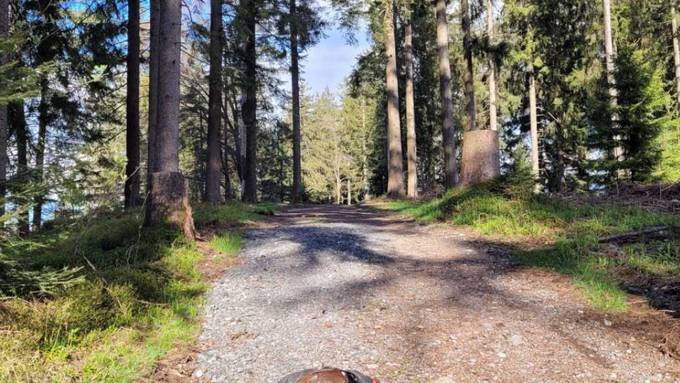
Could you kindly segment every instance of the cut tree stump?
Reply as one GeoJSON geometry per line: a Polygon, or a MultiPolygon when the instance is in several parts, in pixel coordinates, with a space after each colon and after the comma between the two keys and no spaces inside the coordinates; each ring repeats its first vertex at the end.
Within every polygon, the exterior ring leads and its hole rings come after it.
{"type": "Polygon", "coordinates": [[[178,172],[158,172],[152,174],[151,179],[150,192],[147,210],[146,225],[152,225],[159,224],[168,225],[182,231],[187,238],[191,239],[195,239],[195,232],[192,211],[189,201],[188,183],[184,176],[178,172]]]}
{"type": "Polygon", "coordinates": [[[480,184],[494,179],[500,176],[500,165],[498,135],[498,131],[487,130],[465,131],[463,143],[461,184],[467,186],[480,184]]]}

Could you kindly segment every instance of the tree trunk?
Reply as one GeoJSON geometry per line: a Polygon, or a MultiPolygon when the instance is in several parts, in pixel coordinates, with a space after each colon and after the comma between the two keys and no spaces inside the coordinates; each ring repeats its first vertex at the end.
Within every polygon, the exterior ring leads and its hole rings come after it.
{"type": "Polygon", "coordinates": [[[406,70],[406,113],[407,135],[407,170],[408,174],[407,185],[407,197],[412,198],[417,198],[417,151],[416,138],[415,115],[414,87],[413,68],[413,53],[412,49],[413,37],[412,20],[410,15],[405,26],[405,41],[404,54],[406,70]]]}
{"type": "MultiPolygon", "coordinates": [[[[5,199],[7,190],[7,165],[8,163],[7,148],[9,128],[8,115],[8,110],[6,105],[0,107],[0,217],[4,215],[6,203],[5,199]]],[[[0,0],[0,38],[6,38],[9,34],[9,24],[10,20],[9,15],[9,0],[0,0]]],[[[7,63],[7,54],[3,53],[0,57],[0,65],[7,63]]]]}
{"type": "Polygon", "coordinates": [[[158,170],[152,174],[149,207],[148,224],[168,224],[180,230],[189,238],[194,238],[194,230],[192,214],[189,200],[188,183],[179,170],[179,131],[180,85],[181,34],[181,0],[165,0],[161,2],[159,24],[160,38],[157,52],[150,53],[158,55],[159,79],[164,80],[158,82],[158,100],[156,138],[156,143],[158,154],[158,170]]]}
{"type": "Polygon", "coordinates": [[[15,190],[13,192],[13,201],[14,207],[18,212],[18,232],[20,237],[25,237],[30,233],[29,216],[28,206],[29,202],[26,198],[22,188],[27,183],[28,171],[28,134],[23,101],[20,101],[9,104],[8,109],[9,120],[16,134],[17,158],[17,169],[16,174],[12,183],[15,190]]]}
{"type": "Polygon", "coordinates": [[[467,121],[466,132],[477,130],[476,117],[475,92],[474,87],[474,68],[472,46],[471,24],[469,6],[468,0],[461,0],[461,6],[462,28],[464,36],[464,57],[466,65],[464,89],[465,89],[466,107],[467,121]]]}
{"type": "Polygon", "coordinates": [[[492,180],[500,175],[500,164],[499,155],[498,132],[492,129],[480,130],[476,122],[476,112],[474,82],[474,67],[472,47],[471,22],[468,0],[461,0],[462,26],[464,37],[464,54],[466,65],[465,88],[467,120],[467,125],[463,141],[463,148],[461,177],[463,185],[474,185],[492,180]]]}
{"type": "Polygon", "coordinates": [[[451,70],[449,60],[447,5],[447,0],[436,0],[436,7],[437,31],[437,41],[439,61],[439,73],[442,108],[443,134],[445,177],[445,184],[447,188],[454,187],[458,181],[458,175],[456,151],[456,135],[454,121],[453,99],[451,85],[451,70]]]}
{"type": "Polygon", "coordinates": [[[677,19],[675,6],[672,6],[671,10],[672,20],[673,47],[674,53],[675,74],[677,93],[678,103],[678,107],[680,110],[680,45],[678,33],[678,23],[677,19]]]}
{"type": "Polygon", "coordinates": [[[151,181],[151,175],[159,169],[156,141],[158,120],[158,110],[159,70],[159,60],[158,51],[160,44],[160,6],[161,0],[150,0],[150,44],[149,67],[149,93],[148,108],[147,169],[147,193],[150,193],[151,181]]]}
{"type": "Polygon", "coordinates": [[[242,3],[244,14],[244,24],[246,29],[244,59],[245,57],[245,78],[244,82],[245,100],[242,108],[243,120],[245,126],[246,138],[246,158],[245,183],[243,199],[247,202],[253,203],[257,202],[257,138],[258,132],[257,119],[257,72],[256,27],[256,19],[257,5],[254,0],[244,0],[242,3]]]}
{"type": "Polygon", "coordinates": [[[126,178],[124,190],[125,204],[126,208],[139,206],[140,202],[140,88],[140,7],[139,0],[128,0],[128,42],[127,65],[127,85],[126,118],[127,125],[126,134],[126,154],[127,158],[126,171],[126,178]]]}
{"type": "Polygon", "coordinates": [[[531,145],[531,155],[532,173],[534,178],[538,179],[540,173],[539,154],[538,122],[537,111],[537,101],[535,79],[534,72],[532,68],[529,72],[529,103],[530,123],[531,145]]]}
{"type": "Polygon", "coordinates": [[[222,132],[223,134],[222,159],[222,163],[224,175],[224,180],[225,184],[224,189],[224,195],[225,201],[232,200],[234,196],[231,181],[229,162],[230,155],[229,140],[230,123],[228,110],[229,111],[228,95],[224,92],[223,97],[223,111],[222,115],[224,124],[222,132]]]}
{"type": "MultiPolygon", "coordinates": [[[[44,175],[44,167],[47,132],[48,118],[49,108],[47,99],[49,91],[49,84],[47,79],[43,78],[40,83],[41,90],[40,97],[40,102],[38,108],[38,134],[35,149],[35,170],[34,168],[35,182],[39,185],[39,189],[43,187],[44,175]]],[[[39,230],[42,224],[43,205],[45,197],[43,191],[40,189],[34,199],[32,223],[35,230],[39,230]]]]}
{"type": "MultiPolygon", "coordinates": [[[[489,75],[488,79],[489,91],[489,119],[490,129],[494,131],[498,130],[497,121],[497,98],[496,75],[496,65],[493,57],[489,57],[489,75]]],[[[493,5],[492,0],[487,0],[487,31],[490,44],[494,35],[494,28],[493,5]]]]}
{"type": "MultiPolygon", "coordinates": [[[[618,116],[617,112],[618,102],[618,94],[616,86],[615,69],[615,55],[613,39],[611,12],[611,4],[610,0],[603,0],[604,32],[605,58],[609,96],[610,102],[612,128],[618,131],[618,116]]],[[[620,145],[621,138],[620,134],[616,131],[614,139],[617,144],[614,150],[614,159],[621,162],[624,158],[623,148],[620,145]]]]}
{"type": "Polygon", "coordinates": [[[302,181],[301,156],[301,130],[300,107],[299,73],[298,26],[296,0],[290,0],[290,15],[291,19],[290,24],[291,63],[290,69],[292,81],[292,112],[293,134],[293,179],[292,202],[296,203],[301,201],[303,192],[302,181]]]}
{"type": "Polygon", "coordinates": [[[391,198],[398,198],[403,197],[404,193],[403,168],[403,162],[401,132],[399,110],[399,98],[397,64],[394,19],[394,7],[393,0],[385,0],[385,13],[384,20],[385,42],[385,47],[387,58],[386,72],[387,106],[387,129],[388,151],[388,184],[387,195],[391,198]]]}
{"type": "Polygon", "coordinates": [[[352,205],[352,190],[351,181],[348,177],[347,182],[347,205],[350,206],[352,205]]]}
{"type": "Polygon", "coordinates": [[[222,61],[223,31],[222,0],[211,0],[211,11],[210,44],[209,50],[210,60],[209,89],[209,108],[207,142],[207,163],[205,201],[214,204],[220,202],[220,136],[222,116],[222,61]]]}

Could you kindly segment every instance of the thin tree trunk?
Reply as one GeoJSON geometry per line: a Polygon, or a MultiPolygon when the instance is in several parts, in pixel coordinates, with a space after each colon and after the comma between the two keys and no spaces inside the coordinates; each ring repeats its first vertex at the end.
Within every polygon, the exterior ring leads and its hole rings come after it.
{"type": "Polygon", "coordinates": [[[151,175],[159,169],[156,141],[158,120],[158,110],[159,70],[159,60],[158,51],[160,44],[160,6],[161,0],[150,0],[150,49],[149,72],[149,95],[148,108],[147,169],[147,193],[150,193],[151,175]]]}
{"type": "Polygon", "coordinates": [[[293,203],[301,201],[303,192],[302,183],[301,155],[301,131],[300,106],[299,70],[298,33],[298,22],[297,15],[296,0],[290,0],[290,15],[291,19],[290,24],[291,63],[290,69],[292,81],[292,112],[293,134],[293,182],[292,199],[293,203]]]}
{"type": "Polygon", "coordinates": [[[676,9],[673,5],[671,9],[672,23],[673,44],[674,56],[675,72],[677,92],[678,103],[678,107],[680,110],[680,45],[678,33],[678,23],[676,13],[676,9]]]}
{"type": "MultiPolygon", "coordinates": [[[[7,190],[7,166],[8,162],[7,147],[9,132],[8,110],[6,106],[0,106],[0,216],[5,215],[5,207],[6,203],[5,199],[7,190]]],[[[9,8],[9,0],[0,0],[0,38],[6,38],[9,34],[9,25],[10,21],[9,8]]],[[[7,54],[5,53],[0,56],[0,65],[7,63],[7,54]]]]}
{"type": "Polygon", "coordinates": [[[352,205],[352,188],[351,181],[348,177],[347,182],[347,205],[350,206],[352,205]]]}
{"type": "Polygon", "coordinates": [[[124,191],[125,203],[126,208],[135,207],[140,204],[140,94],[140,7],[139,0],[128,0],[128,42],[127,65],[127,85],[126,118],[127,125],[126,134],[126,154],[127,158],[126,171],[126,178],[124,191]]]}
{"type": "Polygon", "coordinates": [[[254,0],[244,0],[241,6],[244,7],[245,43],[245,85],[245,100],[242,111],[246,134],[246,161],[244,194],[243,199],[247,202],[253,203],[257,202],[257,138],[258,132],[257,119],[257,72],[256,27],[256,19],[257,5],[254,0]]]}
{"type": "Polygon", "coordinates": [[[439,77],[442,108],[443,136],[445,176],[445,184],[447,188],[454,187],[458,181],[458,170],[456,152],[453,100],[451,85],[451,71],[449,59],[447,4],[447,0],[436,0],[436,7],[437,33],[437,41],[439,61],[439,77]]]}
{"type": "Polygon", "coordinates": [[[387,195],[392,198],[398,198],[403,197],[404,193],[403,166],[403,161],[399,107],[399,99],[397,65],[395,33],[394,20],[394,7],[393,0],[385,0],[385,14],[384,19],[385,41],[385,47],[387,58],[386,72],[387,100],[387,130],[388,152],[388,184],[387,195]]]}
{"type": "Polygon", "coordinates": [[[465,80],[464,86],[465,90],[467,121],[466,132],[477,130],[476,117],[475,92],[474,89],[474,68],[472,47],[471,24],[469,6],[468,0],[461,0],[462,27],[464,35],[464,56],[466,65],[465,80]]]}
{"type": "Polygon", "coordinates": [[[362,142],[362,181],[365,195],[364,196],[364,200],[370,200],[370,187],[368,178],[368,158],[367,147],[368,135],[366,127],[366,102],[364,96],[362,96],[361,99],[362,126],[362,135],[363,133],[362,142]]]}
{"type": "MultiPolygon", "coordinates": [[[[493,57],[489,57],[489,76],[488,80],[489,90],[489,119],[490,129],[495,131],[498,129],[497,122],[497,98],[496,75],[496,65],[493,57]]],[[[489,41],[491,42],[494,36],[494,28],[493,5],[492,0],[487,0],[487,30],[489,41]]]]}
{"type": "Polygon", "coordinates": [[[211,0],[210,49],[209,47],[210,63],[209,86],[209,108],[207,142],[207,163],[205,201],[213,204],[220,202],[220,136],[222,116],[222,61],[223,31],[222,0],[211,0]]]}
{"type": "Polygon", "coordinates": [[[163,80],[158,82],[158,100],[156,138],[156,143],[158,154],[158,170],[152,174],[150,200],[148,207],[149,211],[147,224],[167,224],[179,229],[189,238],[193,238],[195,232],[189,198],[188,183],[179,170],[179,133],[180,87],[181,31],[181,24],[182,6],[181,0],[163,0],[160,5],[160,13],[159,24],[160,38],[157,52],[150,53],[158,55],[158,77],[163,80]]]}
{"type": "Polygon", "coordinates": [[[229,135],[230,127],[228,98],[227,94],[223,94],[223,110],[222,114],[224,127],[222,131],[223,135],[222,158],[222,163],[224,174],[224,180],[225,184],[224,189],[224,195],[225,201],[230,201],[234,197],[231,181],[229,161],[230,156],[229,139],[229,135]]]}
{"type": "Polygon", "coordinates": [[[539,149],[538,128],[537,105],[537,101],[535,80],[535,76],[533,70],[529,70],[529,103],[530,123],[531,145],[531,153],[532,173],[536,179],[539,177],[540,168],[539,159],[539,149]]]}
{"type": "Polygon", "coordinates": [[[413,68],[413,32],[411,15],[409,16],[405,28],[405,40],[404,55],[406,70],[406,113],[407,135],[407,170],[408,174],[407,185],[407,197],[412,198],[417,198],[417,151],[416,138],[415,115],[414,87],[413,68]]]}
{"type": "MultiPolygon", "coordinates": [[[[44,178],[44,167],[47,132],[48,116],[49,108],[47,99],[49,91],[49,83],[44,77],[41,81],[41,94],[38,109],[39,114],[38,119],[38,134],[35,149],[35,167],[34,171],[35,179],[42,189],[44,178]]],[[[35,230],[39,230],[42,224],[43,205],[45,198],[43,191],[39,191],[34,200],[32,223],[35,230]]]]}
{"type": "MultiPolygon", "coordinates": [[[[618,131],[618,116],[617,112],[618,102],[618,94],[616,85],[615,70],[615,53],[613,39],[611,11],[611,0],[603,0],[604,32],[605,60],[607,75],[608,88],[610,103],[612,128],[618,131]]],[[[621,162],[624,158],[623,148],[620,145],[621,137],[618,133],[615,133],[614,139],[617,145],[614,149],[614,159],[621,162]]]]}
{"type": "Polygon", "coordinates": [[[17,167],[16,174],[12,183],[14,188],[13,195],[13,200],[14,208],[19,210],[18,217],[18,232],[20,237],[25,237],[30,233],[29,216],[29,212],[27,206],[29,202],[23,192],[22,186],[26,185],[28,174],[28,134],[23,101],[19,101],[9,104],[8,109],[9,120],[16,134],[17,158],[17,167]]]}

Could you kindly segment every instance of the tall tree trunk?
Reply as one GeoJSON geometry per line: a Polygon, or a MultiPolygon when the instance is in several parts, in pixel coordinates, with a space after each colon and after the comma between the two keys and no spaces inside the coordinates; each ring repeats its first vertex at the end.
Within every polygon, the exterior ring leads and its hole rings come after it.
{"type": "Polygon", "coordinates": [[[27,184],[28,170],[28,134],[23,101],[18,101],[9,104],[8,109],[9,120],[13,129],[16,133],[17,159],[17,167],[16,174],[12,182],[13,188],[13,201],[14,208],[18,210],[18,232],[21,237],[25,237],[30,233],[29,216],[29,212],[27,207],[29,203],[23,192],[23,186],[27,184]]]}
{"type": "MultiPolygon", "coordinates": [[[[497,98],[496,75],[496,67],[494,57],[489,57],[489,75],[488,79],[489,91],[489,119],[490,129],[494,131],[498,130],[497,121],[497,98]]],[[[489,42],[491,42],[494,36],[494,26],[493,5],[492,0],[487,0],[487,30],[489,42]]]]}
{"type": "Polygon", "coordinates": [[[456,152],[456,135],[454,121],[453,99],[451,85],[451,71],[449,59],[449,50],[447,8],[447,0],[436,0],[436,7],[437,33],[437,41],[439,61],[439,77],[442,108],[443,134],[445,177],[445,183],[447,188],[454,187],[458,181],[458,170],[456,152]]]}
{"type": "MultiPolygon", "coordinates": [[[[160,45],[160,6],[161,0],[150,0],[150,44],[149,67],[149,93],[148,108],[147,169],[147,193],[150,193],[151,179],[151,175],[159,170],[156,142],[158,120],[159,62],[158,50],[160,45]]],[[[147,212],[151,211],[147,209],[147,212]]]]}
{"type": "Polygon", "coordinates": [[[406,70],[406,101],[407,147],[407,170],[408,174],[407,183],[407,197],[412,198],[417,198],[417,151],[416,138],[415,115],[414,87],[413,68],[413,36],[412,19],[410,14],[405,26],[405,38],[404,55],[406,70]]]}
{"type": "Polygon", "coordinates": [[[676,7],[672,6],[671,10],[672,24],[673,44],[674,56],[675,72],[677,92],[678,103],[678,107],[680,110],[680,43],[678,33],[679,31],[677,18],[676,13],[676,7]]]}
{"type": "Polygon", "coordinates": [[[222,116],[222,63],[223,31],[222,0],[211,0],[211,11],[210,44],[209,50],[210,60],[209,89],[209,108],[207,142],[207,163],[205,201],[212,203],[218,203],[220,199],[220,136],[222,116]]]}
{"type": "Polygon", "coordinates": [[[468,0],[461,0],[461,6],[462,28],[464,36],[464,57],[466,66],[465,69],[465,79],[464,86],[466,102],[466,109],[467,119],[466,132],[477,130],[476,117],[475,92],[474,87],[474,67],[472,47],[471,21],[470,16],[469,4],[468,0]]]}
{"type": "Polygon", "coordinates": [[[290,33],[291,55],[291,65],[290,69],[292,81],[292,112],[293,134],[293,182],[292,199],[293,203],[301,201],[303,192],[302,181],[301,154],[301,130],[300,107],[299,70],[298,26],[299,22],[297,16],[296,0],[290,0],[290,33]]]}
{"type": "MultiPolygon", "coordinates": [[[[40,83],[41,90],[40,101],[38,108],[38,134],[35,149],[35,168],[34,170],[35,180],[42,189],[44,180],[44,167],[47,133],[48,117],[49,109],[48,102],[49,84],[47,79],[43,78],[40,83]]],[[[42,190],[37,193],[34,200],[32,223],[35,230],[39,230],[42,224],[43,205],[45,198],[42,190]]]]}
{"type": "Polygon", "coordinates": [[[179,134],[180,88],[181,32],[181,0],[163,0],[160,5],[159,31],[160,35],[158,50],[150,54],[158,54],[158,77],[164,81],[158,81],[158,101],[156,135],[156,149],[158,153],[158,170],[152,174],[150,200],[149,206],[150,211],[148,224],[168,224],[181,230],[189,239],[194,237],[194,227],[189,198],[188,183],[179,170],[179,134]]]}
{"type": "Polygon", "coordinates": [[[362,141],[361,145],[362,149],[362,182],[365,195],[364,196],[364,200],[370,200],[370,188],[368,170],[368,160],[367,143],[369,136],[367,131],[366,112],[366,101],[364,96],[361,97],[362,131],[362,141]]]}
{"type": "Polygon", "coordinates": [[[126,208],[139,206],[140,202],[140,91],[140,7],[139,0],[128,0],[128,41],[127,64],[127,85],[126,118],[127,125],[126,134],[126,154],[127,158],[126,171],[126,178],[124,190],[125,204],[126,208]]]}
{"type": "Polygon", "coordinates": [[[466,65],[465,86],[467,125],[463,141],[462,166],[461,176],[462,184],[467,185],[473,185],[489,181],[500,175],[500,168],[498,131],[491,129],[480,130],[476,120],[476,113],[474,79],[474,67],[472,47],[472,37],[470,11],[468,0],[461,0],[462,27],[464,35],[464,54],[466,65]]]}
{"type": "MultiPolygon", "coordinates": [[[[603,0],[604,33],[605,59],[611,115],[612,128],[618,131],[618,116],[617,112],[618,102],[618,95],[615,76],[615,55],[613,39],[611,11],[611,0],[603,0]]],[[[614,159],[621,162],[624,158],[623,148],[620,145],[621,138],[620,134],[616,131],[614,138],[617,145],[614,149],[614,159]]]]}
{"type": "Polygon", "coordinates": [[[538,121],[537,112],[537,99],[536,92],[535,75],[532,68],[529,72],[529,103],[530,123],[531,145],[531,155],[532,173],[534,178],[538,179],[540,170],[539,157],[538,121]]]}
{"type": "Polygon", "coordinates": [[[244,12],[245,38],[245,49],[244,53],[245,69],[245,78],[244,83],[245,99],[242,109],[243,121],[245,126],[246,140],[246,156],[245,183],[243,199],[247,202],[253,203],[257,202],[257,138],[258,132],[257,119],[257,66],[256,31],[256,19],[257,5],[254,0],[243,0],[241,6],[244,12]]]}
{"type": "Polygon", "coordinates": [[[233,194],[230,171],[229,160],[230,156],[229,139],[230,124],[228,95],[225,93],[223,96],[223,115],[222,113],[224,127],[222,131],[223,135],[222,158],[222,163],[224,175],[224,180],[225,184],[224,189],[224,197],[226,202],[233,199],[233,194]]]}
{"type": "Polygon", "coordinates": [[[395,33],[394,20],[394,7],[393,0],[385,0],[385,13],[384,20],[385,42],[385,47],[387,58],[386,72],[387,106],[387,130],[388,152],[388,184],[387,195],[391,198],[399,198],[404,196],[403,166],[401,132],[399,110],[399,99],[397,65],[395,33]]]}
{"type": "Polygon", "coordinates": [[[352,187],[350,178],[348,178],[347,181],[347,205],[350,206],[352,205],[352,187]]]}
{"type": "MultiPolygon", "coordinates": [[[[8,162],[7,147],[9,131],[8,112],[7,106],[0,106],[0,216],[4,216],[6,203],[5,199],[7,190],[7,166],[8,162]]],[[[9,34],[9,25],[10,21],[9,8],[9,0],[0,0],[0,38],[6,38],[9,34]]],[[[0,65],[7,63],[7,53],[0,54],[0,65]]]]}

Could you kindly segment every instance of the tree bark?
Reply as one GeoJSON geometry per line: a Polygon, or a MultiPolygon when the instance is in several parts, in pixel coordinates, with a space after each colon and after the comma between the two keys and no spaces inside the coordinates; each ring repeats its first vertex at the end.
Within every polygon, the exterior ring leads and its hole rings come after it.
{"type": "Polygon", "coordinates": [[[537,109],[537,101],[535,79],[535,75],[532,68],[529,72],[529,103],[530,123],[531,145],[531,155],[532,173],[537,180],[540,174],[539,153],[538,124],[537,109]]]}
{"type": "Polygon", "coordinates": [[[464,185],[475,185],[489,181],[499,176],[499,145],[497,132],[489,129],[485,130],[475,130],[465,132],[462,159],[462,165],[461,183],[464,185]]]}
{"type": "MultiPolygon", "coordinates": [[[[497,97],[496,74],[496,65],[493,57],[489,57],[489,75],[488,79],[489,91],[489,119],[490,129],[494,131],[498,130],[497,121],[497,97]]],[[[494,36],[494,28],[493,5],[492,0],[487,0],[487,30],[489,42],[491,43],[494,36]]]]}
{"type": "Polygon", "coordinates": [[[140,206],[140,87],[140,8],[139,0],[128,0],[128,37],[127,70],[126,131],[126,154],[127,158],[126,171],[126,178],[124,190],[125,208],[140,206]]]}
{"type": "Polygon", "coordinates": [[[301,129],[300,106],[299,71],[299,50],[298,46],[299,32],[297,14],[296,0],[290,0],[290,23],[291,65],[290,70],[291,74],[292,98],[293,147],[293,179],[292,202],[296,203],[301,201],[303,193],[301,159],[301,129]]]}
{"type": "Polygon", "coordinates": [[[475,92],[474,89],[474,68],[472,47],[471,24],[469,6],[468,0],[461,0],[461,6],[462,28],[464,35],[464,57],[466,65],[464,89],[465,87],[466,108],[467,120],[466,131],[472,131],[477,130],[476,117],[475,92]]]}
{"type": "Polygon", "coordinates": [[[187,238],[194,238],[194,230],[192,214],[189,200],[188,183],[179,170],[179,131],[180,85],[181,34],[181,0],[163,0],[160,5],[159,30],[160,34],[159,39],[158,51],[151,54],[158,54],[158,77],[164,81],[158,81],[158,97],[156,139],[156,149],[158,153],[158,169],[152,174],[148,218],[147,224],[166,224],[174,227],[182,231],[187,238]]]}
{"type": "Polygon", "coordinates": [[[385,48],[387,57],[386,74],[387,104],[387,136],[388,144],[388,182],[387,195],[391,198],[401,198],[404,194],[403,167],[403,161],[399,107],[399,99],[397,65],[395,33],[394,20],[394,7],[393,0],[385,0],[384,33],[385,31],[385,48]]]}
{"type": "MultiPolygon", "coordinates": [[[[612,129],[618,130],[618,117],[617,113],[618,101],[618,94],[616,86],[616,82],[615,73],[616,69],[615,64],[615,55],[613,39],[611,11],[611,0],[603,0],[604,34],[605,56],[605,62],[607,74],[608,89],[610,102],[612,129]]],[[[623,148],[620,145],[621,137],[618,133],[615,133],[614,139],[617,144],[614,150],[614,159],[621,162],[624,158],[623,148]]]]}
{"type": "MultiPolygon", "coordinates": [[[[44,178],[44,167],[47,133],[48,117],[49,109],[48,102],[49,84],[47,79],[43,78],[40,83],[40,102],[38,108],[38,134],[35,149],[35,166],[34,173],[36,182],[41,189],[44,178]]],[[[32,223],[34,230],[39,230],[42,224],[43,205],[45,198],[43,191],[39,191],[34,199],[32,223]]]]}
{"type": "Polygon", "coordinates": [[[456,135],[454,121],[453,99],[451,85],[451,71],[449,59],[447,5],[447,0],[436,0],[436,7],[437,31],[437,41],[439,61],[439,77],[442,108],[443,136],[445,176],[445,184],[447,188],[454,187],[458,181],[458,170],[456,152],[456,135]]]}
{"type": "Polygon", "coordinates": [[[30,232],[28,202],[23,192],[22,188],[26,183],[28,175],[28,134],[23,101],[20,101],[9,104],[8,109],[9,120],[16,134],[17,158],[17,171],[12,183],[15,190],[13,192],[13,203],[18,211],[18,232],[20,237],[26,237],[30,232]]]}
{"type": "Polygon", "coordinates": [[[151,179],[151,175],[159,169],[156,141],[158,120],[158,111],[159,69],[159,60],[158,51],[160,44],[160,6],[161,0],[150,0],[150,44],[149,67],[149,90],[148,113],[148,134],[147,143],[148,147],[147,170],[147,193],[150,192],[151,179]]]}
{"type": "Polygon", "coordinates": [[[415,115],[414,87],[413,68],[413,32],[411,15],[410,14],[405,26],[405,38],[404,55],[406,70],[406,101],[407,147],[407,171],[408,175],[407,182],[407,197],[412,198],[417,198],[417,151],[416,138],[415,115]]]}
{"type": "Polygon", "coordinates": [[[209,103],[208,122],[207,145],[207,168],[206,180],[205,201],[211,203],[215,204],[220,202],[220,169],[221,165],[220,156],[220,136],[222,117],[222,68],[223,34],[222,0],[211,0],[211,11],[210,44],[209,50],[210,60],[209,89],[209,103]]]}
{"type": "Polygon", "coordinates": [[[257,202],[257,138],[258,132],[257,119],[257,66],[256,31],[256,19],[257,5],[254,0],[244,0],[242,3],[244,13],[245,39],[244,55],[245,63],[245,77],[244,84],[245,98],[242,110],[243,120],[245,128],[246,138],[246,152],[245,183],[243,199],[247,202],[253,203],[257,202]]]}
{"type": "Polygon", "coordinates": [[[673,42],[674,58],[675,70],[676,86],[677,92],[676,96],[678,99],[678,107],[680,110],[680,43],[678,33],[678,23],[676,13],[676,9],[673,5],[671,9],[672,25],[673,42]]]}
{"type": "Polygon", "coordinates": [[[347,182],[347,205],[350,206],[352,205],[352,190],[351,181],[348,177],[347,182]]]}
{"type": "MultiPolygon", "coordinates": [[[[7,166],[8,162],[7,149],[9,131],[8,110],[6,105],[0,107],[0,216],[4,216],[6,203],[5,199],[7,190],[7,166]]],[[[0,38],[6,38],[9,34],[9,25],[10,21],[9,8],[9,0],[0,0],[0,38]]],[[[0,57],[0,65],[4,65],[7,61],[7,54],[3,53],[0,57]]]]}

